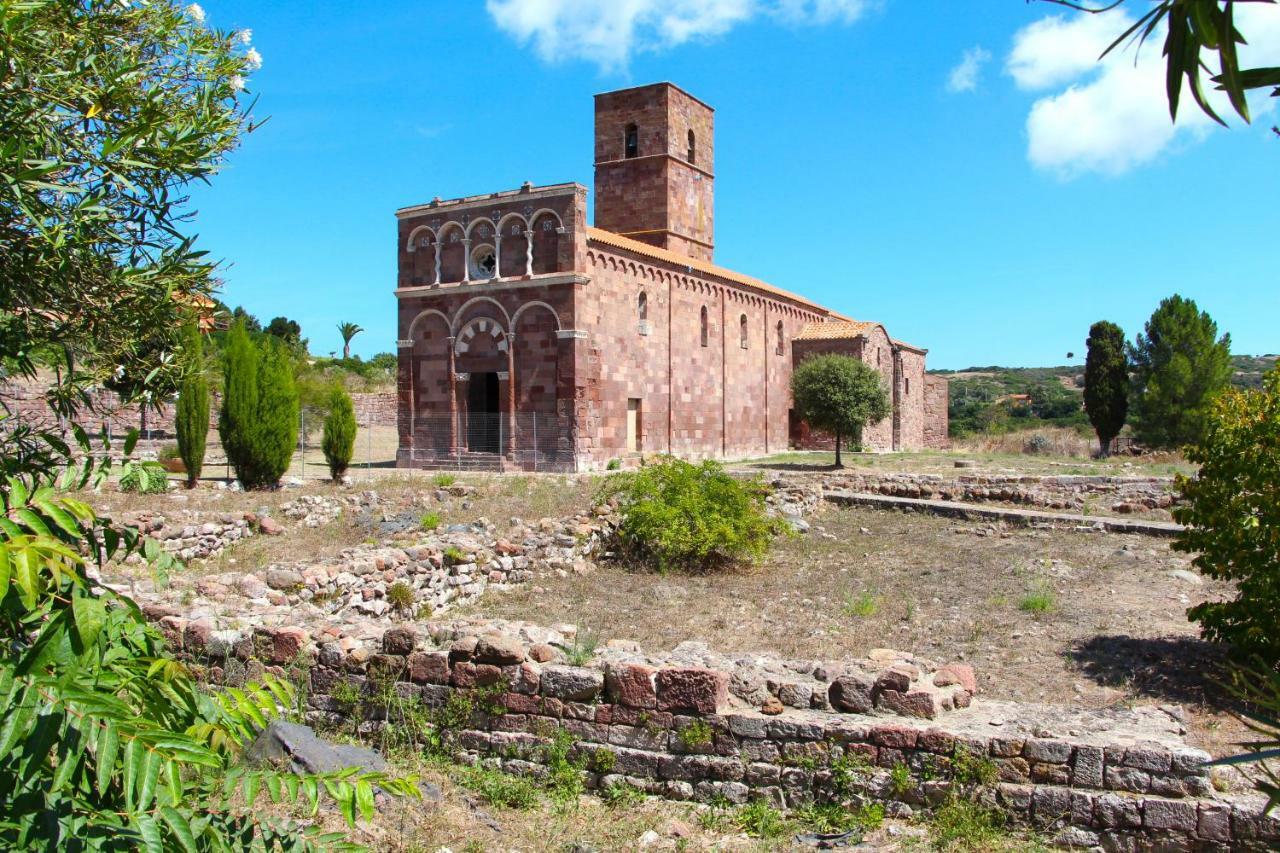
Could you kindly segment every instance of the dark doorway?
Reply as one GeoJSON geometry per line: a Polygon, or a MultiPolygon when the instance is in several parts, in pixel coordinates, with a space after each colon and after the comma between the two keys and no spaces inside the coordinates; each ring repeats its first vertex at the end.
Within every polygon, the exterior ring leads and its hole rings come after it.
{"type": "Polygon", "coordinates": [[[498,374],[493,372],[471,374],[468,391],[468,427],[467,431],[468,449],[473,452],[497,453],[499,449],[499,435],[500,423],[498,374]]]}

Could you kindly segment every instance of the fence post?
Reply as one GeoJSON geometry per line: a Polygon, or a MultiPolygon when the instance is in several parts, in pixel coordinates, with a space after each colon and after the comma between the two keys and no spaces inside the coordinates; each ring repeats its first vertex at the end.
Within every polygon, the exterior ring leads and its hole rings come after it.
{"type": "Polygon", "coordinates": [[[535,412],[531,415],[533,424],[532,428],[533,456],[533,470],[537,473],[538,467],[538,445],[537,430],[538,414],[535,412]]]}
{"type": "Polygon", "coordinates": [[[301,478],[305,483],[305,471],[306,461],[305,457],[306,443],[305,416],[305,408],[300,407],[300,412],[301,428],[300,433],[301,455],[301,478]]]}
{"type": "Polygon", "coordinates": [[[371,471],[372,441],[372,414],[367,411],[367,417],[366,430],[367,434],[366,441],[366,471],[371,471]]]}

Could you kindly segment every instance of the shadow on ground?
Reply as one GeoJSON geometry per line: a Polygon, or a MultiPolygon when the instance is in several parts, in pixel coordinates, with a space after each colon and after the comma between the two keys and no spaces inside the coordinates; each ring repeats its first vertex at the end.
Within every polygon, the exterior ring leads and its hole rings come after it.
{"type": "Polygon", "coordinates": [[[1083,674],[1102,685],[1163,701],[1227,708],[1234,704],[1221,683],[1228,681],[1227,658],[1222,647],[1194,637],[1168,637],[1144,638],[1125,635],[1102,635],[1078,642],[1068,653],[1083,674]]]}

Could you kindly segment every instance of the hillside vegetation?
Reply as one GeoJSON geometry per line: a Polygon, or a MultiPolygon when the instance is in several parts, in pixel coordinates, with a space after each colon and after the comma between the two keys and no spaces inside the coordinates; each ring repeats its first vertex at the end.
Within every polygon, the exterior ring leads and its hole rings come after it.
{"type": "MultiPolygon", "coordinates": [[[[1048,425],[1076,428],[1086,434],[1092,431],[1082,407],[1084,372],[1083,365],[1064,365],[1051,367],[1016,368],[995,366],[973,367],[959,371],[940,370],[930,371],[950,379],[950,435],[960,437],[982,432],[996,434],[1043,427],[1048,425]]],[[[1237,355],[1232,357],[1234,370],[1232,384],[1241,388],[1261,388],[1263,375],[1276,367],[1277,354],[1259,356],[1237,355]]]]}

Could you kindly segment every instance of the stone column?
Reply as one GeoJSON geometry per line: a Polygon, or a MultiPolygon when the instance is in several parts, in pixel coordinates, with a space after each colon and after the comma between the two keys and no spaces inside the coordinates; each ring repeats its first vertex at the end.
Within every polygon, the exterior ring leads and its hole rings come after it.
{"type": "Polygon", "coordinates": [[[449,393],[449,452],[455,455],[460,451],[458,429],[459,414],[458,399],[458,379],[456,371],[455,336],[446,337],[447,348],[447,372],[449,393]]]}
{"type": "Polygon", "coordinates": [[[506,454],[514,460],[516,449],[516,413],[517,401],[514,366],[514,358],[515,336],[512,332],[506,335],[507,351],[507,370],[506,374],[507,390],[507,443],[506,454]]]}
{"type": "Polygon", "coordinates": [[[494,278],[502,278],[501,267],[501,255],[502,235],[499,233],[495,233],[495,253],[494,278]]]}
{"type": "Polygon", "coordinates": [[[528,277],[532,276],[533,254],[533,240],[534,232],[532,226],[526,226],[524,233],[526,240],[526,255],[525,276],[528,277]]]}
{"type": "Polygon", "coordinates": [[[595,434],[593,417],[598,411],[598,401],[592,400],[589,386],[586,347],[587,332],[583,330],[562,329],[557,331],[558,355],[557,418],[560,431],[558,445],[559,455],[573,460],[574,470],[583,470],[590,461],[593,444],[591,437],[595,434]]]}
{"type": "Polygon", "coordinates": [[[413,463],[415,406],[414,381],[413,340],[397,340],[397,397],[398,401],[397,416],[398,440],[397,467],[411,467],[413,463]]]}
{"type": "Polygon", "coordinates": [[[441,282],[442,250],[442,244],[439,238],[437,237],[434,244],[434,286],[439,286],[441,282]]]}
{"type": "Polygon", "coordinates": [[[464,256],[463,261],[463,270],[462,283],[470,283],[470,267],[471,241],[469,237],[462,240],[464,256]]]}

